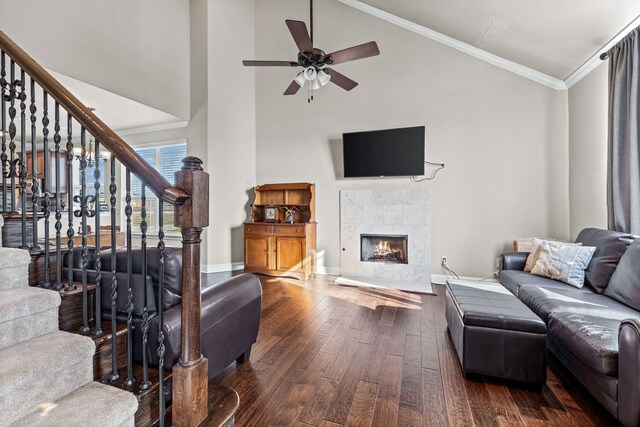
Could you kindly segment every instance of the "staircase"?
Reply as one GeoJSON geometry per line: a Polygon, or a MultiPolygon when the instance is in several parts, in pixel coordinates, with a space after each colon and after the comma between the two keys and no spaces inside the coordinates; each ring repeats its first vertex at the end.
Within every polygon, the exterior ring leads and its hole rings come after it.
{"type": "Polygon", "coordinates": [[[17,249],[1,249],[0,256],[0,425],[94,426],[149,425],[184,427],[232,425],[238,399],[235,391],[208,385],[208,362],[200,352],[200,311],[201,298],[200,257],[201,233],[209,224],[209,177],[198,158],[186,157],[172,184],[10,38],[0,30],[0,212],[11,235],[1,239],[17,249]],[[165,365],[164,320],[165,205],[182,236],[181,333],[179,362],[172,366],[165,365]],[[156,220],[157,253],[152,261],[158,265],[157,279],[147,276],[148,260],[147,234],[156,220]],[[116,262],[118,250],[127,252],[126,273],[118,274],[116,262]],[[132,271],[132,248],[140,248],[140,271],[132,271]],[[147,214],[147,200],[158,205],[157,219],[147,214]],[[116,230],[125,230],[126,244],[117,247],[116,230]],[[134,328],[132,318],[135,306],[140,321],[134,328]],[[150,320],[157,320],[157,330],[150,334],[150,320]],[[103,232],[110,233],[109,243],[100,240],[103,232]],[[100,212],[105,204],[110,208],[103,219],[100,212]],[[156,365],[150,365],[152,347],[155,354],[156,365]],[[96,232],[89,245],[90,227],[96,232]],[[158,289],[155,298],[148,288],[158,289]],[[125,216],[118,216],[117,204],[125,216]],[[97,254],[89,262],[91,250],[97,254]],[[42,151],[42,164],[36,159],[42,151]],[[122,170],[124,180],[116,178],[122,170]]]}
{"type": "Polygon", "coordinates": [[[93,381],[94,373],[93,362],[96,349],[94,339],[58,330],[58,309],[61,301],[58,293],[28,286],[27,282],[30,257],[28,252],[20,249],[0,248],[0,361],[0,426],[98,426],[134,426],[134,418],[138,405],[136,397],[131,393],[93,381]]]}

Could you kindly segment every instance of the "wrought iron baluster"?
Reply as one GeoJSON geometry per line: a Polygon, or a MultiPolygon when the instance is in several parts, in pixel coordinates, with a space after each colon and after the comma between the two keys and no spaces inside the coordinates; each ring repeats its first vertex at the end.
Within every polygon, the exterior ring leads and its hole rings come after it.
{"type": "Polygon", "coordinates": [[[116,181],[116,158],[112,156],[110,163],[110,170],[111,174],[109,190],[110,192],[111,216],[111,271],[112,275],[111,282],[111,323],[112,327],[111,331],[112,335],[112,362],[111,373],[109,376],[109,381],[116,381],[119,377],[117,362],[117,342],[116,338],[117,332],[117,322],[116,324],[117,311],[116,307],[117,301],[117,290],[116,263],[117,259],[116,254],[116,194],[117,190],[116,181]]]}
{"type": "Polygon", "coordinates": [[[74,149],[72,129],[73,120],[71,115],[67,112],[67,143],[66,147],[67,151],[67,188],[68,196],[67,205],[68,214],[67,245],[68,249],[67,260],[67,286],[64,291],[70,291],[75,290],[73,271],[74,256],[73,252],[74,246],[73,238],[75,233],[74,226],[74,208],[73,185],[73,171],[74,149]]]}
{"type": "Polygon", "coordinates": [[[19,163],[20,167],[19,182],[20,180],[21,222],[21,230],[22,234],[21,239],[21,244],[20,248],[24,249],[28,249],[29,247],[27,243],[27,217],[26,213],[27,207],[27,199],[26,195],[27,185],[27,180],[26,125],[26,105],[25,101],[27,97],[26,92],[26,82],[25,71],[21,69],[19,82],[20,86],[20,91],[15,93],[20,101],[20,124],[21,128],[20,143],[21,150],[19,163]]]}
{"type": "Polygon", "coordinates": [[[127,168],[126,173],[125,189],[126,193],[125,201],[126,231],[127,268],[127,305],[126,309],[127,313],[127,377],[123,384],[130,386],[135,383],[135,379],[133,375],[133,358],[132,354],[133,348],[133,341],[132,332],[133,326],[132,321],[133,303],[132,280],[132,232],[131,179],[131,173],[127,168]]]}
{"type": "Polygon", "coordinates": [[[9,168],[8,177],[10,180],[10,188],[11,212],[16,212],[16,184],[15,179],[17,174],[16,171],[17,163],[16,154],[16,145],[15,141],[16,131],[15,119],[16,115],[15,100],[15,63],[12,59],[10,62],[10,78],[9,95],[8,95],[10,103],[9,112],[9,117],[10,121],[9,126],[9,134],[10,140],[9,149],[10,153],[8,167],[9,168]]]}
{"type": "Polygon", "coordinates": [[[44,153],[43,166],[43,188],[44,208],[44,245],[45,249],[44,268],[44,282],[41,286],[47,288],[51,287],[50,276],[50,212],[51,201],[50,186],[50,166],[48,138],[49,132],[48,126],[50,122],[48,116],[48,95],[45,91],[43,94],[43,116],[42,121],[43,127],[42,131],[43,135],[43,149],[44,153]]]}
{"type": "Polygon", "coordinates": [[[31,98],[29,112],[30,110],[31,133],[31,157],[32,180],[31,184],[32,198],[32,238],[33,236],[32,245],[34,249],[39,249],[38,238],[38,229],[39,194],[37,163],[37,143],[36,114],[37,110],[36,101],[36,88],[35,81],[32,77],[30,80],[31,98]]]}
{"type": "Polygon", "coordinates": [[[158,224],[159,230],[158,234],[159,264],[159,270],[158,275],[159,279],[158,290],[158,335],[158,348],[157,352],[159,363],[158,371],[159,379],[159,426],[164,427],[165,400],[164,387],[164,358],[165,354],[164,337],[164,277],[165,265],[164,267],[165,257],[164,226],[163,227],[164,217],[164,208],[163,201],[159,199],[159,209],[158,224]]]}
{"type": "Polygon", "coordinates": [[[100,154],[100,143],[96,138],[95,143],[94,162],[94,178],[95,200],[94,206],[95,208],[95,246],[96,258],[94,266],[96,272],[95,275],[96,286],[95,297],[95,326],[94,335],[101,335],[103,332],[101,325],[101,302],[102,298],[101,291],[102,286],[101,281],[102,276],[101,265],[101,244],[100,237],[101,233],[100,226],[100,192],[101,188],[100,179],[100,167],[102,160],[100,154]]]}
{"type": "Polygon", "coordinates": [[[141,255],[142,269],[141,273],[143,281],[143,317],[142,328],[143,340],[142,344],[143,358],[143,379],[139,387],[142,390],[149,388],[151,383],[148,377],[148,353],[149,349],[148,342],[149,316],[147,306],[148,302],[147,287],[147,255],[146,251],[147,247],[147,228],[146,193],[145,185],[142,181],[141,186],[141,221],[140,225],[141,233],[141,255]]]}
{"type": "Polygon", "coordinates": [[[6,55],[4,51],[0,51],[0,106],[1,136],[1,147],[0,160],[2,168],[2,212],[9,212],[7,205],[7,171],[8,161],[6,139],[7,134],[6,111],[6,104],[7,100],[6,96],[8,88],[8,83],[6,80],[6,55]]]}
{"type": "Polygon", "coordinates": [[[56,282],[53,289],[59,290],[63,287],[62,280],[62,262],[61,239],[62,221],[61,200],[60,191],[61,193],[60,146],[61,139],[60,130],[60,107],[57,101],[55,103],[54,141],[55,147],[55,153],[54,157],[55,161],[55,196],[56,210],[55,214],[56,246],[56,282]]]}
{"type": "Polygon", "coordinates": [[[80,169],[80,195],[74,196],[74,201],[79,203],[79,209],[74,212],[74,215],[81,218],[81,224],[82,246],[81,259],[82,277],[81,275],[82,287],[83,324],[79,331],[87,333],[90,329],[89,325],[88,304],[88,285],[87,278],[88,258],[87,235],[87,218],[91,218],[95,213],[89,209],[89,203],[96,198],[86,194],[86,175],[87,161],[86,138],[86,131],[84,127],[81,127],[81,146],[80,169]]]}

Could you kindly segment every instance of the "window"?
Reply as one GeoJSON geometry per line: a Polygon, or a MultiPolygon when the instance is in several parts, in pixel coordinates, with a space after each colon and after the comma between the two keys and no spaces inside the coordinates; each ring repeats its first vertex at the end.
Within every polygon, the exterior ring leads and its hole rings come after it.
{"type": "MultiPolygon", "coordinates": [[[[136,149],[137,153],[171,183],[174,183],[174,173],[182,168],[182,160],[186,155],[186,144],[179,145],[169,145],[157,147],[136,149]]],[[[132,175],[131,195],[132,199],[132,225],[135,232],[139,232],[142,218],[142,182],[134,175],[132,175]]],[[[147,234],[156,234],[158,230],[159,208],[159,201],[150,189],[146,187],[145,191],[146,201],[146,219],[148,227],[147,234]]],[[[164,227],[165,233],[179,232],[179,229],[174,226],[174,208],[172,204],[164,203],[164,227]]],[[[126,194],[125,183],[125,173],[123,168],[122,191],[123,205],[126,194]]],[[[123,218],[124,224],[127,218],[123,218]]]]}

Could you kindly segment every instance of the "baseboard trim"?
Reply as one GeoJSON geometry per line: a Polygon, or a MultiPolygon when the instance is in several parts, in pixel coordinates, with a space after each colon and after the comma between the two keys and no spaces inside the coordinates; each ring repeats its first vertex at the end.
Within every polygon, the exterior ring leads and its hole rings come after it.
{"type": "MultiPolygon", "coordinates": [[[[443,285],[446,283],[447,279],[452,279],[452,277],[450,276],[445,275],[441,274],[432,274],[431,277],[431,283],[434,284],[438,284],[443,285]]],[[[490,281],[490,280],[478,277],[466,276],[461,276],[459,278],[462,280],[483,281],[484,280],[490,281]]]]}
{"type": "Polygon", "coordinates": [[[213,273],[233,271],[244,270],[244,262],[235,262],[233,263],[209,264],[205,264],[201,265],[201,273],[213,273]]]}
{"type": "Polygon", "coordinates": [[[328,275],[339,276],[341,271],[339,267],[322,266],[318,266],[317,269],[317,274],[328,275]]]}

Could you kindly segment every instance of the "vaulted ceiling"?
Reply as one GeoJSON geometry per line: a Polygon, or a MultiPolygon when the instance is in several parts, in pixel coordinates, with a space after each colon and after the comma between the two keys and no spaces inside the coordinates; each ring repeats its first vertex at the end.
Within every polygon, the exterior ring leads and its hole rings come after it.
{"type": "Polygon", "coordinates": [[[361,0],[361,2],[390,13],[503,58],[525,66],[560,80],[565,80],[600,50],[622,30],[640,16],[640,0],[487,0],[483,1],[455,0],[361,0]]]}

